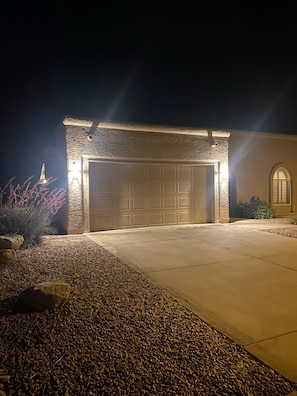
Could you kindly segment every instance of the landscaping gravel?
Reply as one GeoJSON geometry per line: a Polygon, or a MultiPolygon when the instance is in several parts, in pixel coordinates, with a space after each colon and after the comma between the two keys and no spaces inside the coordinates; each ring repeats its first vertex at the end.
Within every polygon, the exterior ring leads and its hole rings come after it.
{"type": "Polygon", "coordinates": [[[241,347],[208,325],[150,280],[127,265],[83,235],[65,236],[46,236],[40,246],[18,251],[17,263],[0,267],[1,288],[0,293],[0,383],[6,395],[46,396],[55,395],[71,396],[124,395],[210,395],[281,396],[297,390],[297,384],[292,383],[273,370],[254,358],[241,347]],[[70,297],[63,306],[51,311],[37,312],[19,312],[15,309],[16,295],[33,284],[49,280],[60,280],[68,282],[72,288],[70,297]]]}

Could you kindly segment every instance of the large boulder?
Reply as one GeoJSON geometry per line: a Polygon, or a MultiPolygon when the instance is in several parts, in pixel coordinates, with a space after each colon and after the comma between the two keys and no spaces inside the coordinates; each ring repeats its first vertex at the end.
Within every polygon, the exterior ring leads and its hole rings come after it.
{"type": "Polygon", "coordinates": [[[50,310],[55,308],[59,306],[68,299],[71,291],[71,287],[68,283],[56,281],[50,281],[37,284],[28,288],[21,292],[18,298],[18,305],[25,308],[37,311],[50,310]]]}
{"type": "Polygon", "coordinates": [[[16,234],[14,235],[0,235],[0,250],[3,249],[10,249],[17,250],[20,248],[24,241],[24,237],[21,235],[16,234]]]}
{"type": "Polygon", "coordinates": [[[0,264],[4,264],[17,262],[16,261],[16,251],[12,249],[6,248],[8,249],[1,249],[0,252],[0,264]]]}

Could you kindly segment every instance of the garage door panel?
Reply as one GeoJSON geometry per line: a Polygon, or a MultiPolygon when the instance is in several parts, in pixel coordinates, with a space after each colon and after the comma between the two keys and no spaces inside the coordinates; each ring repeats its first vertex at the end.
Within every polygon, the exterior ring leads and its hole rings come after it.
{"type": "Polygon", "coordinates": [[[179,197],[178,200],[178,207],[181,208],[188,208],[190,209],[192,205],[192,201],[191,197],[179,197]]]}
{"type": "Polygon", "coordinates": [[[206,168],[208,167],[203,167],[203,166],[201,167],[193,167],[192,171],[193,173],[193,177],[196,179],[200,179],[198,178],[204,179],[206,175],[206,168]]]}
{"type": "Polygon", "coordinates": [[[123,163],[120,167],[116,166],[117,167],[113,167],[113,171],[112,178],[115,172],[117,173],[117,178],[120,180],[124,180],[124,179],[128,180],[130,177],[130,165],[124,164],[123,163]]]}
{"type": "Polygon", "coordinates": [[[163,213],[161,212],[157,212],[155,213],[149,213],[149,225],[152,226],[156,226],[160,225],[160,226],[164,224],[163,215],[163,213]]]}
{"type": "Polygon", "coordinates": [[[102,181],[104,182],[97,182],[96,185],[96,193],[99,194],[108,194],[108,195],[113,193],[113,188],[114,190],[113,184],[112,182],[108,182],[102,181]]]}
{"type": "Polygon", "coordinates": [[[128,182],[120,181],[117,181],[113,182],[112,192],[115,194],[121,195],[124,194],[130,194],[130,183],[128,182]]]}
{"type": "Polygon", "coordinates": [[[156,197],[149,197],[148,204],[148,208],[151,209],[161,209],[163,207],[162,200],[163,202],[163,198],[162,196],[158,196],[156,197]]]}
{"type": "Polygon", "coordinates": [[[152,226],[197,223],[203,223],[209,221],[209,215],[208,211],[210,206],[206,196],[208,190],[212,191],[213,187],[207,183],[207,166],[195,165],[167,164],[141,164],[90,162],[89,166],[90,178],[89,182],[90,190],[90,231],[109,229],[152,226]]]}
{"type": "Polygon", "coordinates": [[[149,175],[148,170],[148,166],[144,165],[132,165],[130,169],[131,175],[130,175],[132,179],[135,178],[143,179],[147,179],[149,175]]]}
{"type": "Polygon", "coordinates": [[[192,167],[190,166],[179,166],[178,170],[178,174],[179,178],[187,179],[191,179],[192,177],[192,167]]]}
{"type": "Polygon", "coordinates": [[[146,226],[147,222],[147,214],[141,213],[132,213],[132,221],[133,227],[141,227],[145,224],[146,226]]]}
{"type": "Polygon", "coordinates": [[[109,229],[113,229],[114,225],[113,223],[113,219],[111,215],[105,215],[107,216],[102,215],[101,215],[94,216],[94,220],[93,218],[94,224],[94,228],[97,229],[104,229],[108,230],[109,229]]]}
{"type": "Polygon", "coordinates": [[[148,189],[149,187],[149,192],[150,196],[153,195],[162,193],[163,189],[163,183],[161,182],[149,182],[148,189]]]}
{"type": "Polygon", "coordinates": [[[178,224],[178,217],[176,212],[165,212],[164,217],[166,226],[167,225],[171,225],[178,224]]]}
{"type": "Polygon", "coordinates": [[[112,166],[109,165],[111,164],[102,164],[102,167],[100,167],[100,178],[106,178],[108,177],[111,172],[112,174],[112,166]]]}
{"type": "Polygon", "coordinates": [[[131,220],[131,215],[129,214],[121,214],[117,216],[115,216],[116,222],[115,226],[112,228],[130,228],[132,227],[131,220]]]}
{"type": "Polygon", "coordinates": [[[149,191],[149,187],[147,182],[135,182],[131,183],[131,194],[134,195],[147,195],[149,191]]]}
{"type": "Polygon", "coordinates": [[[132,198],[132,210],[147,210],[147,198],[145,197],[140,198],[136,197],[138,198],[132,198]]]}
{"type": "Polygon", "coordinates": [[[161,178],[163,175],[163,167],[161,166],[155,166],[153,165],[148,168],[148,175],[149,179],[157,178],[161,178]]]}
{"type": "Polygon", "coordinates": [[[165,182],[164,185],[164,193],[167,194],[176,194],[178,189],[177,184],[175,181],[165,182]]]}
{"type": "Polygon", "coordinates": [[[179,181],[178,184],[178,192],[181,193],[187,193],[191,192],[192,188],[192,182],[190,181],[179,181]]]}
{"type": "Polygon", "coordinates": [[[124,198],[115,199],[116,204],[114,205],[114,209],[115,213],[119,213],[117,211],[118,208],[120,212],[125,210],[128,211],[131,209],[131,201],[129,197],[122,197],[124,198]]]}
{"type": "Polygon", "coordinates": [[[102,211],[100,212],[108,211],[112,212],[113,208],[113,202],[111,199],[107,198],[103,198],[101,199],[97,199],[96,201],[95,210],[98,212],[102,211]]]}
{"type": "Polygon", "coordinates": [[[177,207],[177,197],[173,196],[166,196],[168,197],[164,197],[164,208],[167,209],[176,209],[177,207]]]}
{"type": "Polygon", "coordinates": [[[195,181],[193,184],[193,188],[194,194],[200,194],[205,191],[205,182],[201,181],[195,181]]]}
{"type": "Polygon", "coordinates": [[[163,169],[164,171],[164,176],[165,180],[167,178],[176,178],[177,176],[177,167],[175,166],[170,165],[170,167],[168,164],[166,167],[165,165],[163,169]]]}
{"type": "Polygon", "coordinates": [[[191,211],[186,211],[182,212],[179,212],[179,223],[182,224],[188,224],[192,222],[192,215],[191,211]]]}

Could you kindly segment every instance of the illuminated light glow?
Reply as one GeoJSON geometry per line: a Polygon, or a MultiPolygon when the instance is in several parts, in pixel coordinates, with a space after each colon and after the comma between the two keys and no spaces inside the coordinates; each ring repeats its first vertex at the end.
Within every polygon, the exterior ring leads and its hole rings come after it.
{"type": "Polygon", "coordinates": [[[142,60],[138,60],[130,72],[127,76],[123,83],[121,88],[112,106],[109,111],[108,115],[107,116],[107,120],[108,120],[112,119],[115,113],[125,97],[127,92],[128,92],[131,85],[139,69],[142,60]]]}
{"type": "Polygon", "coordinates": [[[286,82],[285,82],[277,95],[275,95],[270,104],[266,109],[266,111],[262,113],[262,115],[257,121],[253,128],[253,129],[262,131],[263,127],[272,114],[276,112],[282,103],[286,98],[290,92],[292,88],[292,86],[295,82],[295,74],[291,76],[290,76],[286,82]]]}
{"type": "Polygon", "coordinates": [[[42,185],[42,184],[46,184],[47,183],[46,174],[45,166],[45,162],[43,162],[42,165],[40,175],[39,181],[38,183],[42,185]]]}
{"type": "Polygon", "coordinates": [[[227,164],[221,164],[220,167],[220,177],[221,183],[227,183],[229,177],[229,173],[228,166],[227,164]]]}
{"type": "Polygon", "coordinates": [[[76,161],[72,161],[69,166],[68,169],[68,175],[69,179],[71,182],[76,181],[78,182],[80,180],[81,176],[81,169],[80,162],[76,161]]]}

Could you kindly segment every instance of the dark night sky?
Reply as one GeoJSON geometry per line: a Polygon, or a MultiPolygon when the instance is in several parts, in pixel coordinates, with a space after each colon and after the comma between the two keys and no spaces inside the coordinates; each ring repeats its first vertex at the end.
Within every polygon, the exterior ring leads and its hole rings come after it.
{"type": "Polygon", "coordinates": [[[157,6],[134,5],[128,2],[100,2],[100,6],[91,6],[86,2],[65,7],[62,1],[56,6],[52,4],[39,7],[28,2],[10,2],[2,16],[1,39],[2,46],[1,67],[1,181],[15,175],[25,178],[38,172],[45,155],[44,150],[53,144],[53,129],[65,115],[100,118],[106,120],[169,124],[185,126],[264,131],[297,134],[296,110],[297,102],[297,59],[296,42],[297,36],[296,11],[293,5],[280,7],[269,5],[269,9],[253,8],[252,3],[228,5],[221,9],[214,6],[187,6],[187,2],[157,6]]]}

